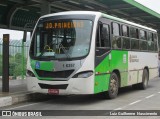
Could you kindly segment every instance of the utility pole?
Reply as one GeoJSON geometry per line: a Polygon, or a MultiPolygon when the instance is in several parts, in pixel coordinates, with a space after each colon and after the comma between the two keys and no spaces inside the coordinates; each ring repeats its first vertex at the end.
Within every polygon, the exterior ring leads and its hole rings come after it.
{"type": "Polygon", "coordinates": [[[3,34],[3,67],[2,82],[2,92],[9,92],[9,34],[3,34]]]}

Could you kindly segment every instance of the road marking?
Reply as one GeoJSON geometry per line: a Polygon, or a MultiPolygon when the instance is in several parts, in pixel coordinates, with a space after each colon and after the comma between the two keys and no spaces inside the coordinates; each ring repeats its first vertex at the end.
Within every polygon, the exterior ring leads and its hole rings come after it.
{"type": "Polygon", "coordinates": [[[11,110],[24,107],[34,105],[39,103],[31,103],[33,104],[29,104],[16,107],[5,109],[6,110],[11,110]]]}
{"type": "Polygon", "coordinates": [[[123,108],[115,108],[117,109],[113,109],[116,110],[121,110],[123,108]]]}
{"type": "Polygon", "coordinates": [[[155,94],[151,94],[153,95],[150,95],[144,98],[148,98],[147,99],[152,97],[156,95],[155,94]]]}
{"type": "Polygon", "coordinates": [[[128,105],[132,105],[137,103],[143,100],[138,100],[136,101],[131,103],[128,105]]]}
{"type": "MultiPolygon", "coordinates": [[[[43,102],[37,102],[38,103],[33,103],[24,105],[11,108],[5,109],[3,110],[11,110],[19,108],[25,107],[38,104],[43,102]]],[[[51,101],[52,100],[48,100],[46,101],[42,101],[45,102],[51,101]]]]}
{"type": "MultiPolygon", "coordinates": [[[[138,100],[131,103],[126,106],[120,107],[113,110],[122,110],[124,108],[137,103],[143,101],[144,99],[140,100],[138,100]]],[[[153,95],[150,95],[144,98],[148,98],[147,99],[152,97],[156,95],[155,94],[151,94],[153,95]]],[[[160,93],[159,91],[158,93],[160,93]]]]}

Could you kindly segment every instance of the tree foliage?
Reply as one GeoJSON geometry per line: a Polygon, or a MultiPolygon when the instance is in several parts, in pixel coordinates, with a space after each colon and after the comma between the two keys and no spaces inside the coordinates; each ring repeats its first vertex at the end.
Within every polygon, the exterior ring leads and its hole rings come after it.
{"type": "MultiPolygon", "coordinates": [[[[26,69],[26,58],[24,58],[24,66],[25,64],[24,69],[24,73],[23,75],[22,68],[22,55],[19,53],[18,53],[14,56],[9,56],[9,75],[12,76],[17,77],[18,76],[25,75],[26,69]]],[[[1,54],[0,57],[0,76],[2,76],[2,69],[3,65],[2,62],[2,58],[3,58],[1,54]]]]}

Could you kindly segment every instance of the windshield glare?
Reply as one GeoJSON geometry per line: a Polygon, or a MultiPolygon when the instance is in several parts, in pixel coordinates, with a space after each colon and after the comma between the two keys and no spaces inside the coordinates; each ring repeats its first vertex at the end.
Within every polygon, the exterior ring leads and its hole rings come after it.
{"type": "Polygon", "coordinates": [[[50,57],[52,59],[72,58],[84,57],[85,56],[89,53],[90,42],[91,38],[92,26],[92,21],[88,20],[62,20],[60,21],[47,21],[38,23],[36,30],[34,34],[34,38],[32,43],[31,46],[31,52],[33,57],[40,58],[46,58],[50,57]]]}

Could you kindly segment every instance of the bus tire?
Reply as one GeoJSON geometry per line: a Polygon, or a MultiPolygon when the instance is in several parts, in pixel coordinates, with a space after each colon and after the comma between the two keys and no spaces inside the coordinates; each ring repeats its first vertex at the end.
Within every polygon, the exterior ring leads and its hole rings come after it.
{"type": "Polygon", "coordinates": [[[144,90],[148,87],[149,75],[147,69],[145,69],[143,70],[142,83],[138,84],[138,88],[144,90]]]}
{"type": "Polygon", "coordinates": [[[104,97],[107,98],[112,99],[116,98],[118,94],[119,84],[119,79],[116,73],[113,72],[110,77],[110,80],[109,87],[108,91],[104,92],[104,97]]]}

